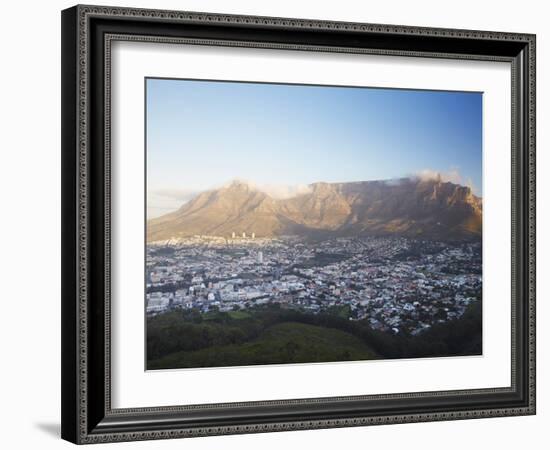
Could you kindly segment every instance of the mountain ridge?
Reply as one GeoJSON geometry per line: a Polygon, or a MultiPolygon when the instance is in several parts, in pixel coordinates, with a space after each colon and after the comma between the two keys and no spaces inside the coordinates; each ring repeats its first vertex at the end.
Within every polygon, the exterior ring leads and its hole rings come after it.
{"type": "Polygon", "coordinates": [[[481,238],[482,199],[474,195],[469,187],[442,180],[438,177],[432,179],[408,178],[387,181],[383,180],[336,183],[319,182],[310,184],[308,191],[289,198],[276,198],[245,182],[236,180],[218,189],[201,192],[174,212],[147,221],[147,242],[199,235],[230,237],[234,231],[238,236],[243,232],[260,237],[273,237],[285,235],[320,236],[341,236],[390,235],[436,239],[468,240],[481,238]]]}

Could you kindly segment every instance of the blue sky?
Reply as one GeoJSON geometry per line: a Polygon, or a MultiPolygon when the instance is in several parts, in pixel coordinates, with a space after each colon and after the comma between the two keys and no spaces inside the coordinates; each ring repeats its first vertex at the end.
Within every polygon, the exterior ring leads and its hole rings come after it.
{"type": "Polygon", "coordinates": [[[316,181],[339,182],[397,178],[417,174],[443,173],[443,178],[471,185],[477,195],[482,195],[482,93],[477,93],[246,83],[181,80],[147,79],[147,158],[148,214],[152,217],[176,208],[196,192],[225,184],[234,179],[248,180],[258,185],[285,186],[306,185],[316,181]]]}

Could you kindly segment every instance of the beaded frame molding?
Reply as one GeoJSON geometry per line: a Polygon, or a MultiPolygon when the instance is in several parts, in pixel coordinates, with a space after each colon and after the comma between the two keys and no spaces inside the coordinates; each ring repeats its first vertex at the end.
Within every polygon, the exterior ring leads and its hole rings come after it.
{"type": "Polygon", "coordinates": [[[523,34],[279,18],[78,5],[62,11],[62,437],[77,444],[368,425],[535,414],[535,35],[523,34]],[[110,150],[110,93],[111,43],[118,40],[164,43],[294,50],[494,61],[511,63],[512,199],[512,295],[511,386],[499,388],[253,402],[122,409],[111,408],[110,303],[110,150]]]}

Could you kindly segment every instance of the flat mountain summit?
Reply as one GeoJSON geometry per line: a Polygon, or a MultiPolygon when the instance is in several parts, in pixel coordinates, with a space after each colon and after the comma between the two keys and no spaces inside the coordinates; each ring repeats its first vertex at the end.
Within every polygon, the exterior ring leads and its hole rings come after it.
{"type": "Polygon", "coordinates": [[[176,211],[147,221],[147,242],[198,235],[231,237],[233,232],[238,236],[244,232],[250,236],[253,232],[256,237],[271,237],[293,235],[308,237],[377,236],[394,236],[417,237],[427,239],[462,240],[480,239],[482,226],[482,200],[473,194],[469,187],[442,181],[440,177],[425,179],[414,177],[388,181],[370,181],[339,183],[320,182],[309,185],[307,192],[285,199],[275,198],[245,182],[235,181],[221,188],[200,193],[176,211]]]}

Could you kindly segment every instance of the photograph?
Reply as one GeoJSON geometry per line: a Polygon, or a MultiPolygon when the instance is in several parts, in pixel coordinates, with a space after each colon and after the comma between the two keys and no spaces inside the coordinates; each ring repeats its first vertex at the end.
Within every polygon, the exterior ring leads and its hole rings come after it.
{"type": "Polygon", "coordinates": [[[400,89],[369,86],[338,86],[193,79],[145,78],[145,264],[145,370],[341,362],[409,358],[482,356],[483,92],[400,89]]]}

